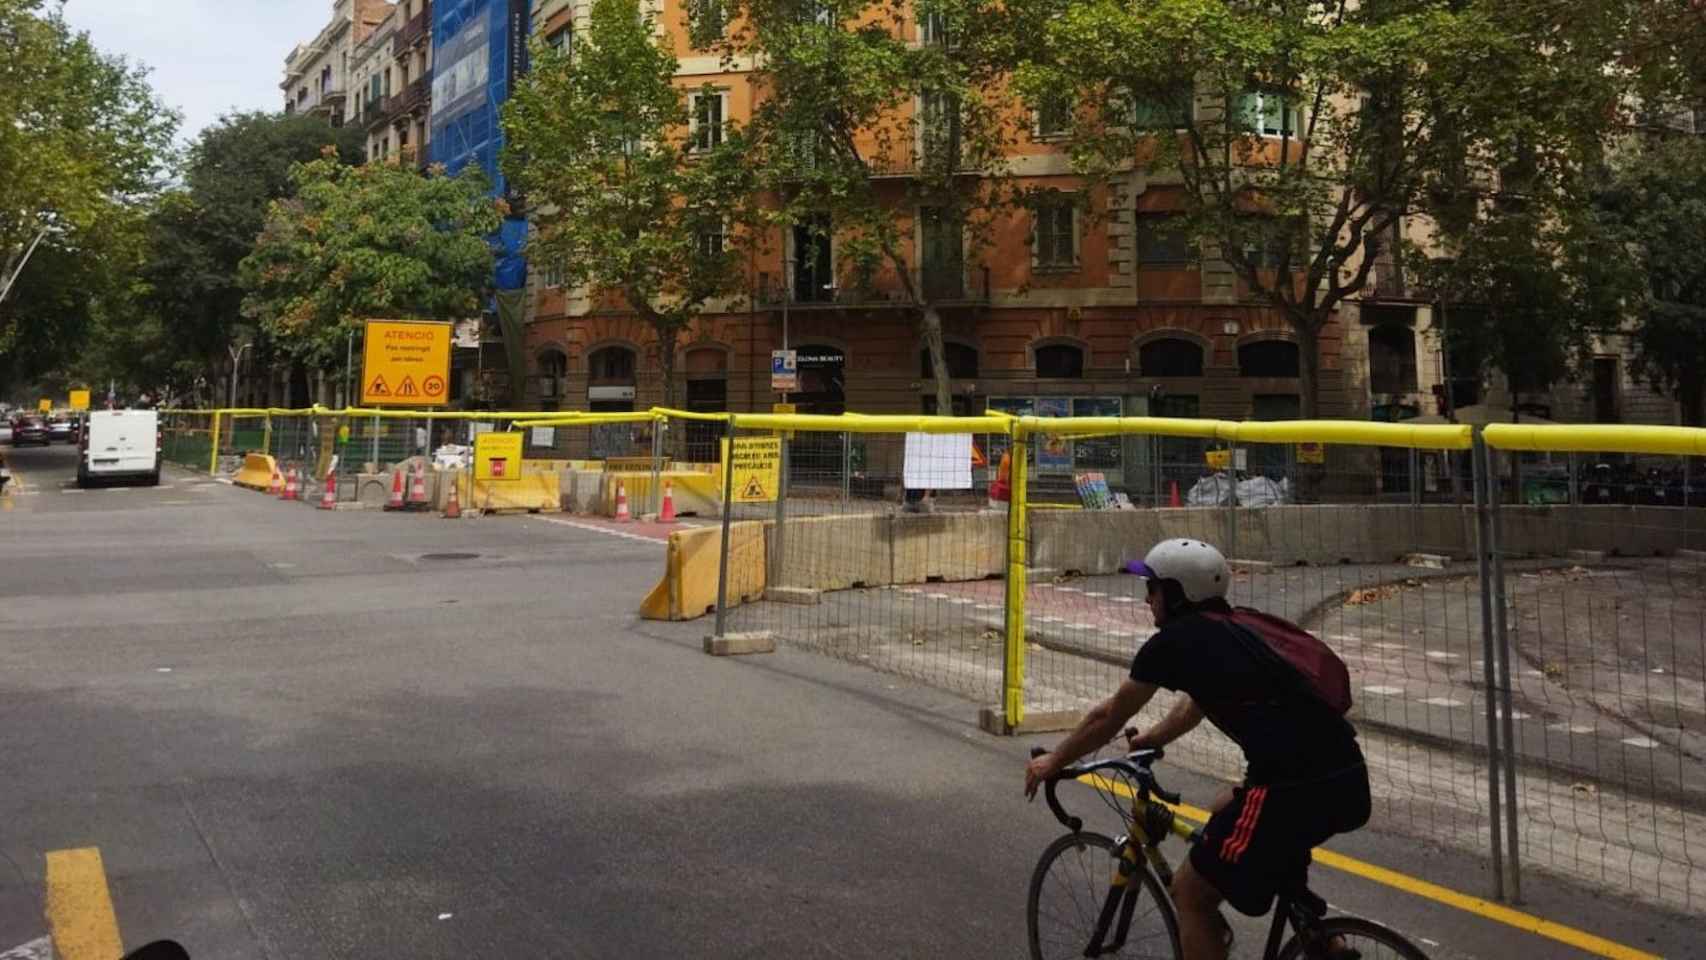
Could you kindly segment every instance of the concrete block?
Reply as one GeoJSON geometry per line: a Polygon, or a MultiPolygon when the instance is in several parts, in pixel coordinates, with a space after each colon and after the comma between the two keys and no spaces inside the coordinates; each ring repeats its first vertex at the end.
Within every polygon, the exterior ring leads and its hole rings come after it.
{"type": "MultiPolygon", "coordinates": [[[[882,514],[788,518],[785,523],[780,566],[776,566],[779,585],[807,587],[823,590],[849,589],[858,583],[873,587],[893,583],[892,550],[887,516],[882,514]]],[[[775,538],[774,523],[766,524],[766,555],[775,556],[775,538]]]]}
{"type": "Polygon", "coordinates": [[[1573,549],[1568,552],[1568,559],[1579,562],[1598,562],[1603,561],[1606,557],[1606,552],[1602,550],[1573,549]]]}
{"type": "Polygon", "coordinates": [[[1409,566],[1433,569],[1443,569],[1448,565],[1450,558],[1444,555],[1427,553],[1411,553],[1404,556],[1404,561],[1409,566]]]}
{"type": "Polygon", "coordinates": [[[768,631],[743,633],[732,633],[721,636],[706,635],[703,639],[703,649],[706,654],[714,656],[727,656],[769,653],[774,652],[776,647],[774,636],[768,631]]]}
{"type": "Polygon", "coordinates": [[[983,579],[1004,572],[1006,550],[1006,517],[996,513],[901,514],[889,515],[889,536],[892,547],[892,583],[921,583],[936,579],[949,582],[983,579]]]}
{"type": "Polygon", "coordinates": [[[1686,548],[1679,548],[1676,552],[1677,558],[1699,562],[1706,561],[1706,550],[1702,550],[1686,548]]]}
{"type": "Polygon", "coordinates": [[[818,605],[821,600],[821,591],[815,588],[772,586],[766,588],[763,594],[764,599],[768,601],[801,605],[818,605]]]}
{"type": "Polygon", "coordinates": [[[979,712],[979,726],[984,732],[997,736],[1010,736],[1074,730],[1082,717],[1082,713],[1078,711],[1026,711],[1018,726],[1009,725],[1003,712],[992,708],[982,708],[979,712]]]}

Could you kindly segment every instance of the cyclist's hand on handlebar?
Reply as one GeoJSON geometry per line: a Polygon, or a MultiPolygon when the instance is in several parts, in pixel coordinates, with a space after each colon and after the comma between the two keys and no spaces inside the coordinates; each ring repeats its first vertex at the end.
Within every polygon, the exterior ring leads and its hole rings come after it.
{"type": "Polygon", "coordinates": [[[1025,778],[1025,794],[1028,799],[1034,799],[1038,789],[1047,781],[1058,775],[1062,765],[1054,753],[1048,752],[1035,757],[1027,763],[1025,778]]]}

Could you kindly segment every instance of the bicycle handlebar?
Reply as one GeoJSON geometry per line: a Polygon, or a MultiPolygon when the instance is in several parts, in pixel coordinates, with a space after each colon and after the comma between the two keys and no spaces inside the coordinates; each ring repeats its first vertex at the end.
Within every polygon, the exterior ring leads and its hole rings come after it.
{"type": "MultiPolygon", "coordinates": [[[[1104,770],[1116,770],[1129,776],[1138,784],[1139,797],[1147,801],[1150,794],[1168,804],[1177,805],[1182,799],[1180,795],[1162,788],[1156,780],[1150,768],[1154,762],[1163,758],[1165,752],[1159,748],[1133,751],[1124,757],[1087,763],[1076,763],[1066,766],[1055,776],[1045,781],[1044,790],[1046,802],[1056,819],[1074,833],[1079,832],[1083,823],[1081,818],[1067,814],[1058,801],[1055,787],[1063,779],[1074,779],[1104,770]]],[[[1048,752],[1047,748],[1033,747],[1030,755],[1035,758],[1048,752]]]]}

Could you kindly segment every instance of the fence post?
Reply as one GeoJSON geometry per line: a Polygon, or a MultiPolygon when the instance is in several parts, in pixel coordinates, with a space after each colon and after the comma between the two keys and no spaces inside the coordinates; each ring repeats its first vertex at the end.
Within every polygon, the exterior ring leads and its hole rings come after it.
{"type": "Polygon", "coordinates": [[[851,454],[851,432],[844,431],[842,437],[842,450],[841,497],[843,503],[849,502],[850,496],[851,454]]]}
{"type": "Polygon", "coordinates": [[[781,586],[785,539],[786,494],[789,484],[790,456],[790,440],[788,431],[779,431],[779,446],[780,458],[775,512],[774,549],[767,578],[769,585],[781,586]]]}
{"type": "Polygon", "coordinates": [[[1238,558],[1237,534],[1237,479],[1238,445],[1234,443],[1229,446],[1229,455],[1227,475],[1229,482],[1227,521],[1226,556],[1229,560],[1238,558]]]}
{"type": "Polygon", "coordinates": [[[1499,762],[1498,734],[1495,693],[1496,654],[1494,644],[1491,543],[1491,527],[1488,500],[1487,452],[1480,427],[1474,429],[1471,463],[1472,486],[1475,504],[1477,554],[1481,605],[1483,660],[1483,681],[1488,759],[1488,791],[1493,887],[1493,899],[1504,900],[1500,798],[1498,778],[1499,762]]]}
{"type": "Polygon", "coordinates": [[[382,470],[382,465],[380,459],[380,443],[381,419],[376,413],[372,418],[371,441],[371,457],[376,472],[382,470]]]}
{"type": "Polygon", "coordinates": [[[1027,552],[1026,548],[1028,480],[1028,440],[1015,425],[1010,424],[1010,488],[1008,518],[1006,589],[1004,620],[1005,631],[1002,710],[1007,731],[1017,730],[1024,719],[1025,609],[1027,587],[1027,552]]]}
{"type": "Polygon", "coordinates": [[[718,577],[717,600],[714,634],[718,638],[726,636],[726,624],[728,573],[731,542],[732,493],[733,479],[732,474],[733,446],[736,430],[736,416],[730,413],[725,421],[725,444],[722,451],[723,491],[721,508],[722,514],[718,577]]]}
{"type": "MultiPolygon", "coordinates": [[[[1511,684],[1511,646],[1508,627],[1508,603],[1506,594],[1502,548],[1502,517],[1499,497],[1492,497],[1490,505],[1490,543],[1495,639],[1499,657],[1498,668],[1499,693],[1503,714],[1501,734],[1504,765],[1505,810],[1506,822],[1505,841],[1507,845],[1511,887],[1511,902],[1521,902],[1520,870],[1515,785],[1516,754],[1511,684]]],[[[1483,455],[1489,464],[1488,475],[1496,483],[1498,454],[1484,448],[1483,455]]],[[[1513,473],[1513,486],[1518,478],[1513,473]]]]}
{"type": "Polygon", "coordinates": [[[216,408],[213,413],[210,435],[210,461],[209,470],[210,476],[218,476],[218,470],[219,448],[220,444],[219,437],[221,429],[221,411],[216,408]]]}
{"type": "Polygon", "coordinates": [[[651,513],[654,518],[661,517],[662,504],[661,473],[662,432],[665,421],[659,417],[654,417],[652,421],[651,482],[651,513]]]}

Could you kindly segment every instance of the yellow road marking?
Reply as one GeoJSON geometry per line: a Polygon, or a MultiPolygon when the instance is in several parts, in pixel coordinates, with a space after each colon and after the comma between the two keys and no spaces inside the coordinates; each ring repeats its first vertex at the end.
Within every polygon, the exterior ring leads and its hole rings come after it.
{"type": "Polygon", "coordinates": [[[108,890],[102,857],[96,847],[51,851],[46,855],[47,919],[57,957],[61,960],[113,960],[123,954],[116,917],[108,890]]]}
{"type": "MultiPolygon", "coordinates": [[[[1659,956],[1521,911],[1322,848],[1313,851],[1314,862],[1539,936],[1574,947],[1592,955],[1613,960],[1663,960],[1659,956]]],[[[1130,799],[1135,792],[1125,784],[1088,774],[1078,780],[1094,788],[1130,799]]],[[[1204,824],[1211,814],[1207,811],[1184,803],[1173,808],[1182,818],[1204,824]]]]}

